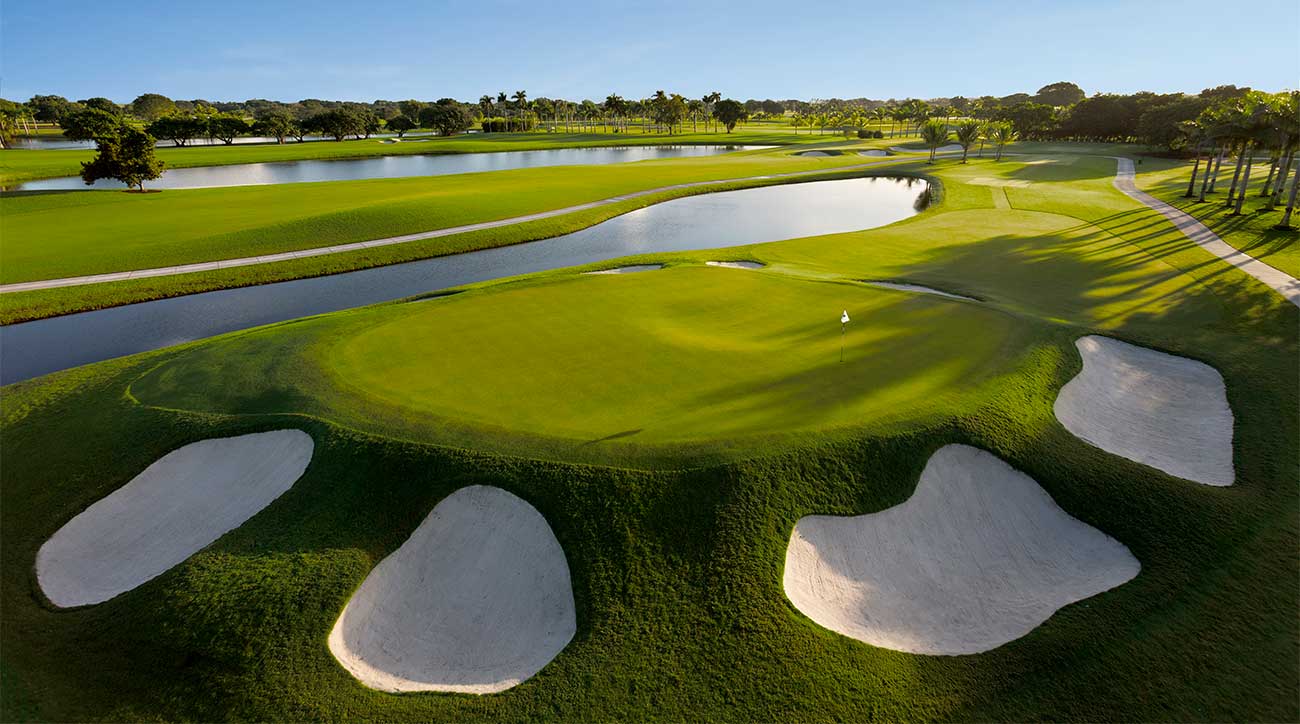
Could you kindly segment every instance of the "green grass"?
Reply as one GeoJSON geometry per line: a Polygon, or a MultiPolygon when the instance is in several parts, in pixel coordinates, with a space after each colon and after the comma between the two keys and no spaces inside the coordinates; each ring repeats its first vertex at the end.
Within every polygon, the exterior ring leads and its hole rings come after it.
{"type": "Polygon", "coordinates": [[[1296,720],[1300,675],[1297,467],[1300,463],[1300,313],[1279,296],[1190,244],[1157,216],[1110,188],[1114,161],[1081,157],[1067,163],[936,164],[945,191],[940,206],[902,223],[868,231],[708,252],[637,257],[671,267],[626,277],[581,277],[564,270],[469,287],[458,294],[300,320],[47,376],[4,389],[0,405],[6,464],[0,468],[0,712],[5,720],[781,720],[1296,720]],[[952,441],[987,448],[1036,479],[1066,511],[1126,544],[1143,565],[1134,581],[1061,610],[1028,635],[982,655],[917,657],[869,646],[819,628],[791,607],[780,589],[785,542],[799,516],[877,511],[907,499],[929,454],[952,441]],[[390,695],[364,689],[330,657],[324,639],[349,595],[446,494],[469,484],[497,485],[524,497],[545,515],[569,558],[579,633],[535,678],[498,696],[390,695]],[[102,605],[57,613],[42,603],[31,572],[36,549],[63,523],[171,449],[195,439],[289,426],[305,428],[317,442],[312,465],[291,491],[241,527],[169,573],[102,605]],[[1223,373],[1235,419],[1236,486],[1220,490],[1178,480],[1090,447],[1061,428],[1050,410],[1058,388],[1079,370],[1073,339],[1097,331],[1207,362],[1223,373]],[[866,288],[853,280],[899,278],[980,296],[981,305],[866,288]],[[836,315],[847,304],[855,313],[845,366],[825,359],[838,351],[836,315]],[[762,272],[701,268],[712,258],[766,260],[762,272]],[[1031,182],[1011,187],[967,183],[986,178],[1031,182]]]}
{"type": "MultiPolygon", "coordinates": [[[[1272,209],[1267,208],[1265,198],[1257,195],[1268,172],[1268,167],[1257,164],[1252,171],[1252,179],[1242,214],[1238,217],[1225,204],[1228,187],[1231,183],[1232,168],[1221,169],[1217,191],[1206,196],[1206,202],[1184,197],[1191,172],[1191,163],[1177,164],[1163,172],[1145,175],[1142,189],[1192,215],[1211,229],[1230,245],[1292,276],[1300,277],[1300,229],[1281,230],[1273,228],[1280,222],[1287,199],[1272,209]]],[[[1300,226],[1300,215],[1293,215],[1292,226],[1300,226]]]]}
{"type": "MultiPolygon", "coordinates": [[[[473,134],[452,137],[409,138],[399,143],[384,143],[378,138],[355,140],[273,144],[247,144],[177,147],[160,147],[156,155],[170,168],[179,168],[282,161],[333,159],[394,155],[518,151],[574,147],[665,145],[782,145],[817,142],[817,138],[770,130],[740,130],[732,133],[624,134],[600,133],[521,133],[473,134]]],[[[44,178],[79,175],[82,161],[89,161],[95,154],[90,150],[56,150],[16,149],[0,151],[0,185],[44,178]]]]}

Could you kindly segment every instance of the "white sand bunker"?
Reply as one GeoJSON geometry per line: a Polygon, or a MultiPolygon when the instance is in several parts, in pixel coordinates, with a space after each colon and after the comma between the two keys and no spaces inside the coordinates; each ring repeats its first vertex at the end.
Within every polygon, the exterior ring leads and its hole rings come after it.
{"type": "Polygon", "coordinates": [[[963,150],[961,145],[957,144],[950,144],[948,145],[940,146],[935,150],[939,153],[949,153],[960,152],[963,150]]]}
{"type": "Polygon", "coordinates": [[[897,282],[875,281],[868,281],[864,283],[870,286],[894,290],[928,294],[966,301],[980,301],[972,297],[944,291],[925,286],[913,284],[897,282]]]}
{"type": "Polygon", "coordinates": [[[49,600],[60,608],[100,603],[133,589],[172,568],[252,517],[289,489],[300,478],[312,457],[313,438],[300,430],[281,430],[196,442],[168,453],[120,488],[87,508],[57,531],[38,551],[36,562],[37,581],[49,600]]]}
{"type": "Polygon", "coordinates": [[[962,445],[945,445],[929,459],[911,499],[888,510],[855,517],[809,516],[798,521],[788,545],[783,589],[795,607],[821,626],[872,645],[917,654],[955,655],[984,652],[1025,635],[1063,606],[1111,589],[1135,577],[1141,566],[1124,545],[1065,513],[1036,482],[986,451],[962,445]]]}
{"type": "Polygon", "coordinates": [[[368,687],[392,692],[439,691],[485,694],[507,690],[534,675],[564,648],[576,632],[575,606],[565,554],[542,515],[527,502],[497,487],[471,486],[457,491],[439,503],[404,544],[374,568],[346,606],[329,637],[329,648],[339,662],[368,687]]]}
{"type": "Polygon", "coordinates": [[[859,151],[858,154],[864,156],[881,157],[890,155],[885,150],[881,149],[871,149],[867,150],[859,151]]]}
{"type": "Polygon", "coordinates": [[[1223,378],[1215,369],[1203,363],[1099,336],[1085,336],[1075,341],[1083,361],[1082,371],[1062,388],[1054,404],[1055,415],[1068,431],[1098,448],[1191,481],[1216,486],[1228,486],[1234,482],[1233,453],[1233,416],[1227,400],[1223,378]]]}
{"type": "Polygon", "coordinates": [[[802,152],[796,155],[807,157],[829,157],[838,154],[834,154],[822,151],[809,151],[805,152],[802,152]]]}
{"type": "Polygon", "coordinates": [[[1004,187],[1023,188],[1031,185],[1030,181],[1022,179],[1011,179],[991,177],[978,177],[967,180],[967,184],[994,187],[1004,187]]]}
{"type": "Polygon", "coordinates": [[[708,261],[705,263],[709,266],[728,268],[756,270],[766,267],[763,263],[753,261],[708,261]]]}
{"type": "Polygon", "coordinates": [[[632,265],[602,270],[587,272],[584,274],[593,275],[624,274],[658,270],[663,268],[664,264],[643,264],[639,265],[632,265]]]}

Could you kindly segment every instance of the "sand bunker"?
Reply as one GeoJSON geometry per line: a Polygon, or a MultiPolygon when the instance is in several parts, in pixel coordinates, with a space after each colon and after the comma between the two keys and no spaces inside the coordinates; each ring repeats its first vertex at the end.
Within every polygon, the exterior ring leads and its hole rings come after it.
{"type": "Polygon", "coordinates": [[[87,508],[57,531],[38,551],[36,562],[37,580],[48,599],[59,607],[69,607],[99,603],[133,589],[172,568],[252,517],[290,488],[304,472],[314,451],[312,438],[300,430],[283,430],[193,442],[164,456],[120,488],[87,508]]]}
{"type": "Polygon", "coordinates": [[[798,609],[820,625],[868,644],[910,653],[952,655],[984,652],[1025,635],[1063,606],[1111,589],[1135,577],[1141,566],[1124,545],[1065,513],[1036,482],[986,451],[962,445],[947,445],[931,456],[910,499],[888,510],[855,517],[809,516],[798,521],[788,544],[784,577],[784,591],[798,609]]]}
{"type": "Polygon", "coordinates": [[[863,156],[880,157],[886,156],[890,155],[884,150],[880,149],[871,149],[867,150],[859,151],[858,154],[863,156]]]}
{"type": "Polygon", "coordinates": [[[802,152],[796,155],[807,157],[829,157],[838,154],[834,154],[823,151],[809,151],[805,152],[802,152]]]}
{"type": "Polygon", "coordinates": [[[640,264],[588,272],[584,274],[593,275],[620,274],[624,274],[658,270],[663,268],[662,264],[640,264]]]}
{"type": "Polygon", "coordinates": [[[751,261],[708,261],[705,263],[709,266],[729,268],[740,269],[747,269],[752,270],[761,269],[765,267],[763,263],[751,261]]]}
{"type": "Polygon", "coordinates": [[[1228,486],[1234,482],[1233,453],[1233,416],[1227,401],[1224,380],[1215,369],[1203,363],[1099,336],[1084,336],[1075,342],[1083,361],[1083,370],[1062,388],[1053,406],[1057,418],[1068,431],[1098,448],[1191,481],[1216,486],[1228,486]]]}
{"type": "Polygon", "coordinates": [[[368,687],[388,691],[440,691],[485,694],[507,690],[532,676],[554,658],[572,638],[576,630],[575,608],[566,557],[544,517],[527,502],[497,487],[473,486],[458,490],[438,504],[406,542],[374,568],[346,606],[328,638],[329,648],[339,662],[368,687]]]}
{"type": "Polygon", "coordinates": [[[954,299],[970,301],[980,301],[972,297],[967,296],[944,291],[920,285],[906,283],[879,281],[868,281],[864,283],[870,286],[895,290],[928,294],[946,297],[954,299]]]}

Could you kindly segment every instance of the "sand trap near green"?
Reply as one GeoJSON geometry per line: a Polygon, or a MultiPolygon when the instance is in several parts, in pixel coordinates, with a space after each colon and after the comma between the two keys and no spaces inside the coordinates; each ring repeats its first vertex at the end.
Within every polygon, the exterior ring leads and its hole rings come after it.
{"type": "Polygon", "coordinates": [[[707,261],[705,265],[710,266],[726,268],[756,270],[764,268],[765,264],[753,261],[707,261]]]}
{"type": "Polygon", "coordinates": [[[878,513],[852,517],[812,515],[798,520],[788,544],[783,586],[794,606],[821,626],[875,646],[916,654],[954,655],[984,652],[1026,635],[1064,606],[1121,585],[1136,576],[1141,565],[1123,544],[1064,512],[1035,481],[986,451],[963,445],[945,445],[930,458],[910,499],[878,513]]]}
{"type": "Polygon", "coordinates": [[[288,490],[302,475],[313,455],[313,438],[299,430],[280,430],[191,443],[162,457],[122,487],[97,502],[65,524],[39,549],[36,560],[37,579],[47,598],[58,607],[70,607],[100,603],[132,589],[160,575],[240,525],[288,490]]]}
{"type": "Polygon", "coordinates": [[[979,301],[971,297],[944,291],[926,286],[899,282],[875,281],[864,282],[870,286],[887,289],[940,296],[959,300],[970,301],[979,301]]]}
{"type": "Polygon", "coordinates": [[[483,694],[505,691],[534,675],[564,648],[576,632],[575,608],[566,556],[543,516],[527,502],[499,488],[473,485],[457,491],[440,502],[405,543],[376,566],[349,601],[330,634],[327,645],[337,660],[367,687],[391,692],[438,691],[483,694]]]}
{"type": "Polygon", "coordinates": [[[1233,449],[1233,415],[1228,403],[1223,378],[1215,369],[1203,363],[1092,334],[1075,341],[1083,361],[1082,371],[1063,386],[1053,406],[1056,417],[1068,431],[1098,448],[1191,481],[1214,486],[1229,486],[1234,482],[1233,449]]]}
{"type": "Polygon", "coordinates": [[[642,264],[640,265],[631,265],[588,272],[584,274],[593,275],[610,275],[627,274],[651,271],[655,271],[663,268],[663,264],[642,264]]]}

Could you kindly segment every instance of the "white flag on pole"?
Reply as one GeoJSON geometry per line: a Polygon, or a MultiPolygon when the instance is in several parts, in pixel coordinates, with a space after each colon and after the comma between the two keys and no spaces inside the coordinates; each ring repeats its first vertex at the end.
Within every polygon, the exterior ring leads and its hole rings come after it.
{"type": "Polygon", "coordinates": [[[840,320],[842,324],[846,324],[851,320],[846,309],[842,313],[841,320],[840,320]]]}

